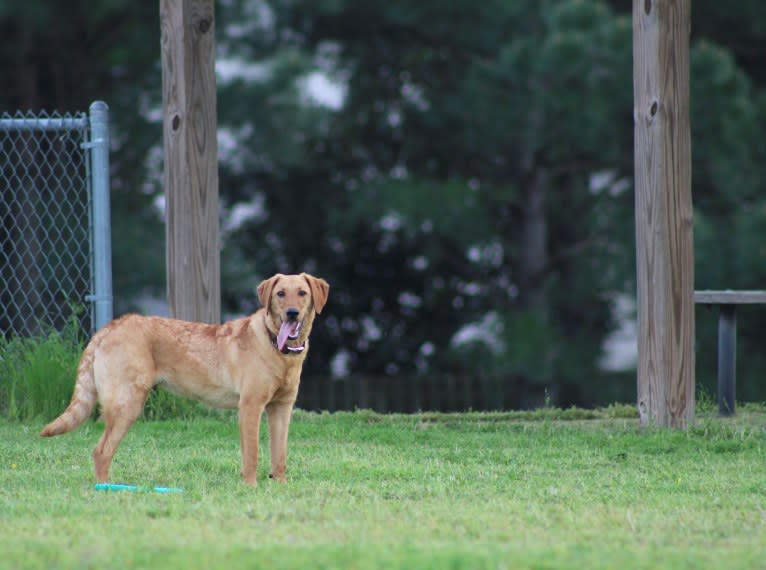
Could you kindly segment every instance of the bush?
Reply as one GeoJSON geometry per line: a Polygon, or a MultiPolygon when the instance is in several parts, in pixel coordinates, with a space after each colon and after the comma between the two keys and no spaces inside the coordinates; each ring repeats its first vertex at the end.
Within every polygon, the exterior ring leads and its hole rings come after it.
{"type": "Polygon", "coordinates": [[[28,420],[38,417],[52,419],[62,412],[67,406],[72,394],[76,371],[82,349],[79,326],[74,319],[62,332],[52,331],[45,336],[36,338],[14,337],[10,339],[0,339],[0,414],[12,420],[28,420]]]}
{"type": "MultiPolygon", "coordinates": [[[[76,372],[84,345],[82,333],[76,320],[72,320],[62,331],[51,331],[46,336],[29,338],[15,337],[8,339],[0,339],[0,415],[12,420],[25,421],[40,418],[49,421],[63,412],[71,398],[76,378],[76,372]]],[[[176,396],[160,388],[150,392],[143,414],[144,419],[157,420],[175,418],[189,418],[199,416],[219,416],[227,413],[210,409],[195,401],[176,396]]]]}

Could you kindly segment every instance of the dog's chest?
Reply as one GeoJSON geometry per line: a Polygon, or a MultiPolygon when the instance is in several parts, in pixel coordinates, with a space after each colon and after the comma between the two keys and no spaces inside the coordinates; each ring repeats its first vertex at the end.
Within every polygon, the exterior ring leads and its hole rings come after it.
{"type": "Polygon", "coordinates": [[[290,360],[273,370],[272,383],[274,394],[273,399],[278,399],[283,396],[289,394],[297,394],[300,382],[302,367],[302,363],[303,359],[301,357],[300,362],[290,360]]]}

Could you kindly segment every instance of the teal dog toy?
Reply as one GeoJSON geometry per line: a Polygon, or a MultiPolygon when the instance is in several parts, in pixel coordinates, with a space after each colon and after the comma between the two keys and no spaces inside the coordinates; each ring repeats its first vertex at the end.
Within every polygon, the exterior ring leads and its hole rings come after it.
{"type": "Polygon", "coordinates": [[[144,492],[167,493],[183,493],[183,488],[163,487],[158,486],[150,487],[124,484],[104,483],[98,483],[94,486],[96,490],[111,491],[137,491],[144,492]]]}

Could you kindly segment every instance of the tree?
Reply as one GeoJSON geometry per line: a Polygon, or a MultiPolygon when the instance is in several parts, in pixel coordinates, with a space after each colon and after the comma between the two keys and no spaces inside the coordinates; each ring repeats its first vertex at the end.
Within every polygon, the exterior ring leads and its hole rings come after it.
{"type": "MultiPolygon", "coordinates": [[[[456,371],[579,386],[581,403],[597,400],[602,374],[597,365],[605,335],[615,326],[610,304],[616,294],[633,294],[635,269],[633,247],[631,26],[627,15],[616,14],[600,1],[410,3],[299,2],[260,5],[258,23],[270,32],[240,36],[228,48],[268,65],[270,80],[236,83],[236,98],[253,117],[241,142],[258,161],[238,158],[230,189],[248,187],[258,196],[258,216],[229,236],[262,273],[289,268],[319,269],[334,283],[332,311],[318,340],[323,347],[339,347],[335,358],[351,371],[373,375],[456,371]],[[340,109],[301,105],[301,80],[319,71],[336,80],[346,94],[340,109]],[[280,63],[290,53],[291,69],[280,63]]],[[[733,174],[760,183],[757,169],[742,169],[734,147],[757,148],[753,108],[734,96],[721,100],[727,87],[693,83],[693,104],[737,111],[713,115],[731,129],[730,150],[706,162],[703,154],[720,142],[720,126],[695,122],[695,195],[727,201],[724,179],[733,174]],[[715,180],[700,171],[714,168],[715,180]]],[[[706,56],[711,42],[697,42],[693,49],[694,65],[708,65],[701,77],[736,77],[734,63],[706,56]]],[[[631,399],[635,382],[629,376],[612,396],[631,399]]],[[[327,370],[328,358],[312,370],[327,370]]]]}
{"type": "MultiPolygon", "coordinates": [[[[558,403],[628,401],[636,397],[634,376],[611,377],[598,367],[604,338],[616,325],[612,304],[616,297],[634,295],[633,140],[630,3],[603,0],[359,2],[348,0],[294,0],[283,2],[235,0],[217,4],[218,83],[223,303],[225,313],[241,313],[256,309],[255,285],[276,270],[314,272],[331,281],[330,303],[315,334],[306,377],[331,374],[500,376],[508,381],[573,386],[558,403]]],[[[161,198],[161,126],[152,112],[160,103],[158,7],[113,0],[91,7],[80,1],[59,5],[33,0],[21,7],[0,6],[0,25],[10,40],[0,46],[0,63],[15,73],[14,90],[0,93],[3,107],[85,108],[92,99],[108,100],[114,121],[112,158],[115,294],[124,302],[146,288],[163,292],[163,235],[155,205],[161,198]]],[[[704,287],[761,287],[766,216],[761,209],[764,103],[757,45],[762,2],[727,4],[721,21],[694,4],[691,81],[697,284],[704,287]]],[[[765,323],[757,311],[740,321],[740,347],[750,354],[740,387],[751,386],[765,323]]],[[[714,347],[715,319],[701,313],[697,345],[714,347]]],[[[700,351],[697,374],[714,378],[713,350],[700,351]]]]}
{"type": "Polygon", "coordinates": [[[0,47],[0,63],[8,72],[0,98],[0,108],[12,112],[16,110],[70,113],[86,110],[92,101],[102,99],[109,103],[112,128],[112,191],[114,251],[114,288],[119,312],[131,304],[125,301],[147,287],[161,290],[164,271],[164,244],[161,221],[152,207],[153,194],[145,191],[147,154],[161,137],[161,126],[157,123],[153,125],[149,117],[152,102],[161,98],[159,87],[159,15],[157,6],[120,0],[109,0],[95,5],[78,0],[64,4],[33,0],[23,3],[3,3],[0,7],[0,27],[6,40],[0,47]]]}
{"type": "MultiPolygon", "coordinates": [[[[477,372],[474,360],[454,346],[457,332],[496,314],[495,341],[489,345],[489,358],[479,360],[478,372],[526,377],[533,381],[574,382],[594,371],[601,341],[612,324],[605,292],[624,284],[624,272],[598,270],[616,265],[627,253],[612,237],[608,218],[625,209],[628,196],[618,188],[630,164],[630,25],[598,2],[510,3],[400,3],[374,4],[315,2],[281,5],[270,13],[280,37],[292,37],[295,61],[323,60],[327,72],[341,79],[347,94],[341,111],[314,108],[314,118],[287,131],[306,141],[298,148],[275,152],[256,135],[246,140],[265,168],[252,167],[241,175],[262,192],[265,215],[243,227],[237,237],[265,272],[282,267],[322,267],[339,292],[329,322],[329,343],[337,345],[353,371],[369,374],[394,374],[461,369],[477,372]],[[600,173],[612,188],[591,188],[593,175],[600,173]],[[595,271],[579,271],[584,258],[595,271]],[[285,164],[292,156],[300,156],[300,165],[285,164]]],[[[270,131],[272,123],[286,124],[272,105],[268,117],[253,120],[252,133],[270,131]]],[[[237,96],[251,103],[262,100],[266,87],[260,81],[246,98],[239,83],[237,96]]],[[[251,51],[273,49],[245,41],[251,51]]],[[[290,99],[284,90],[276,99],[284,104],[290,99]]],[[[308,70],[296,65],[294,78],[308,70]]]]}

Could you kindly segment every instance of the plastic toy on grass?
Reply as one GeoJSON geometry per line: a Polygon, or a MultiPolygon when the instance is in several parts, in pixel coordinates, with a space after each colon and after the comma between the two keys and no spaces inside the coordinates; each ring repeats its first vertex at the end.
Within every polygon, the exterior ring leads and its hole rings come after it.
{"type": "Polygon", "coordinates": [[[158,486],[152,487],[134,485],[109,483],[98,483],[94,486],[96,490],[111,491],[135,491],[144,492],[167,493],[181,493],[185,490],[181,488],[167,487],[162,487],[158,486]]]}

